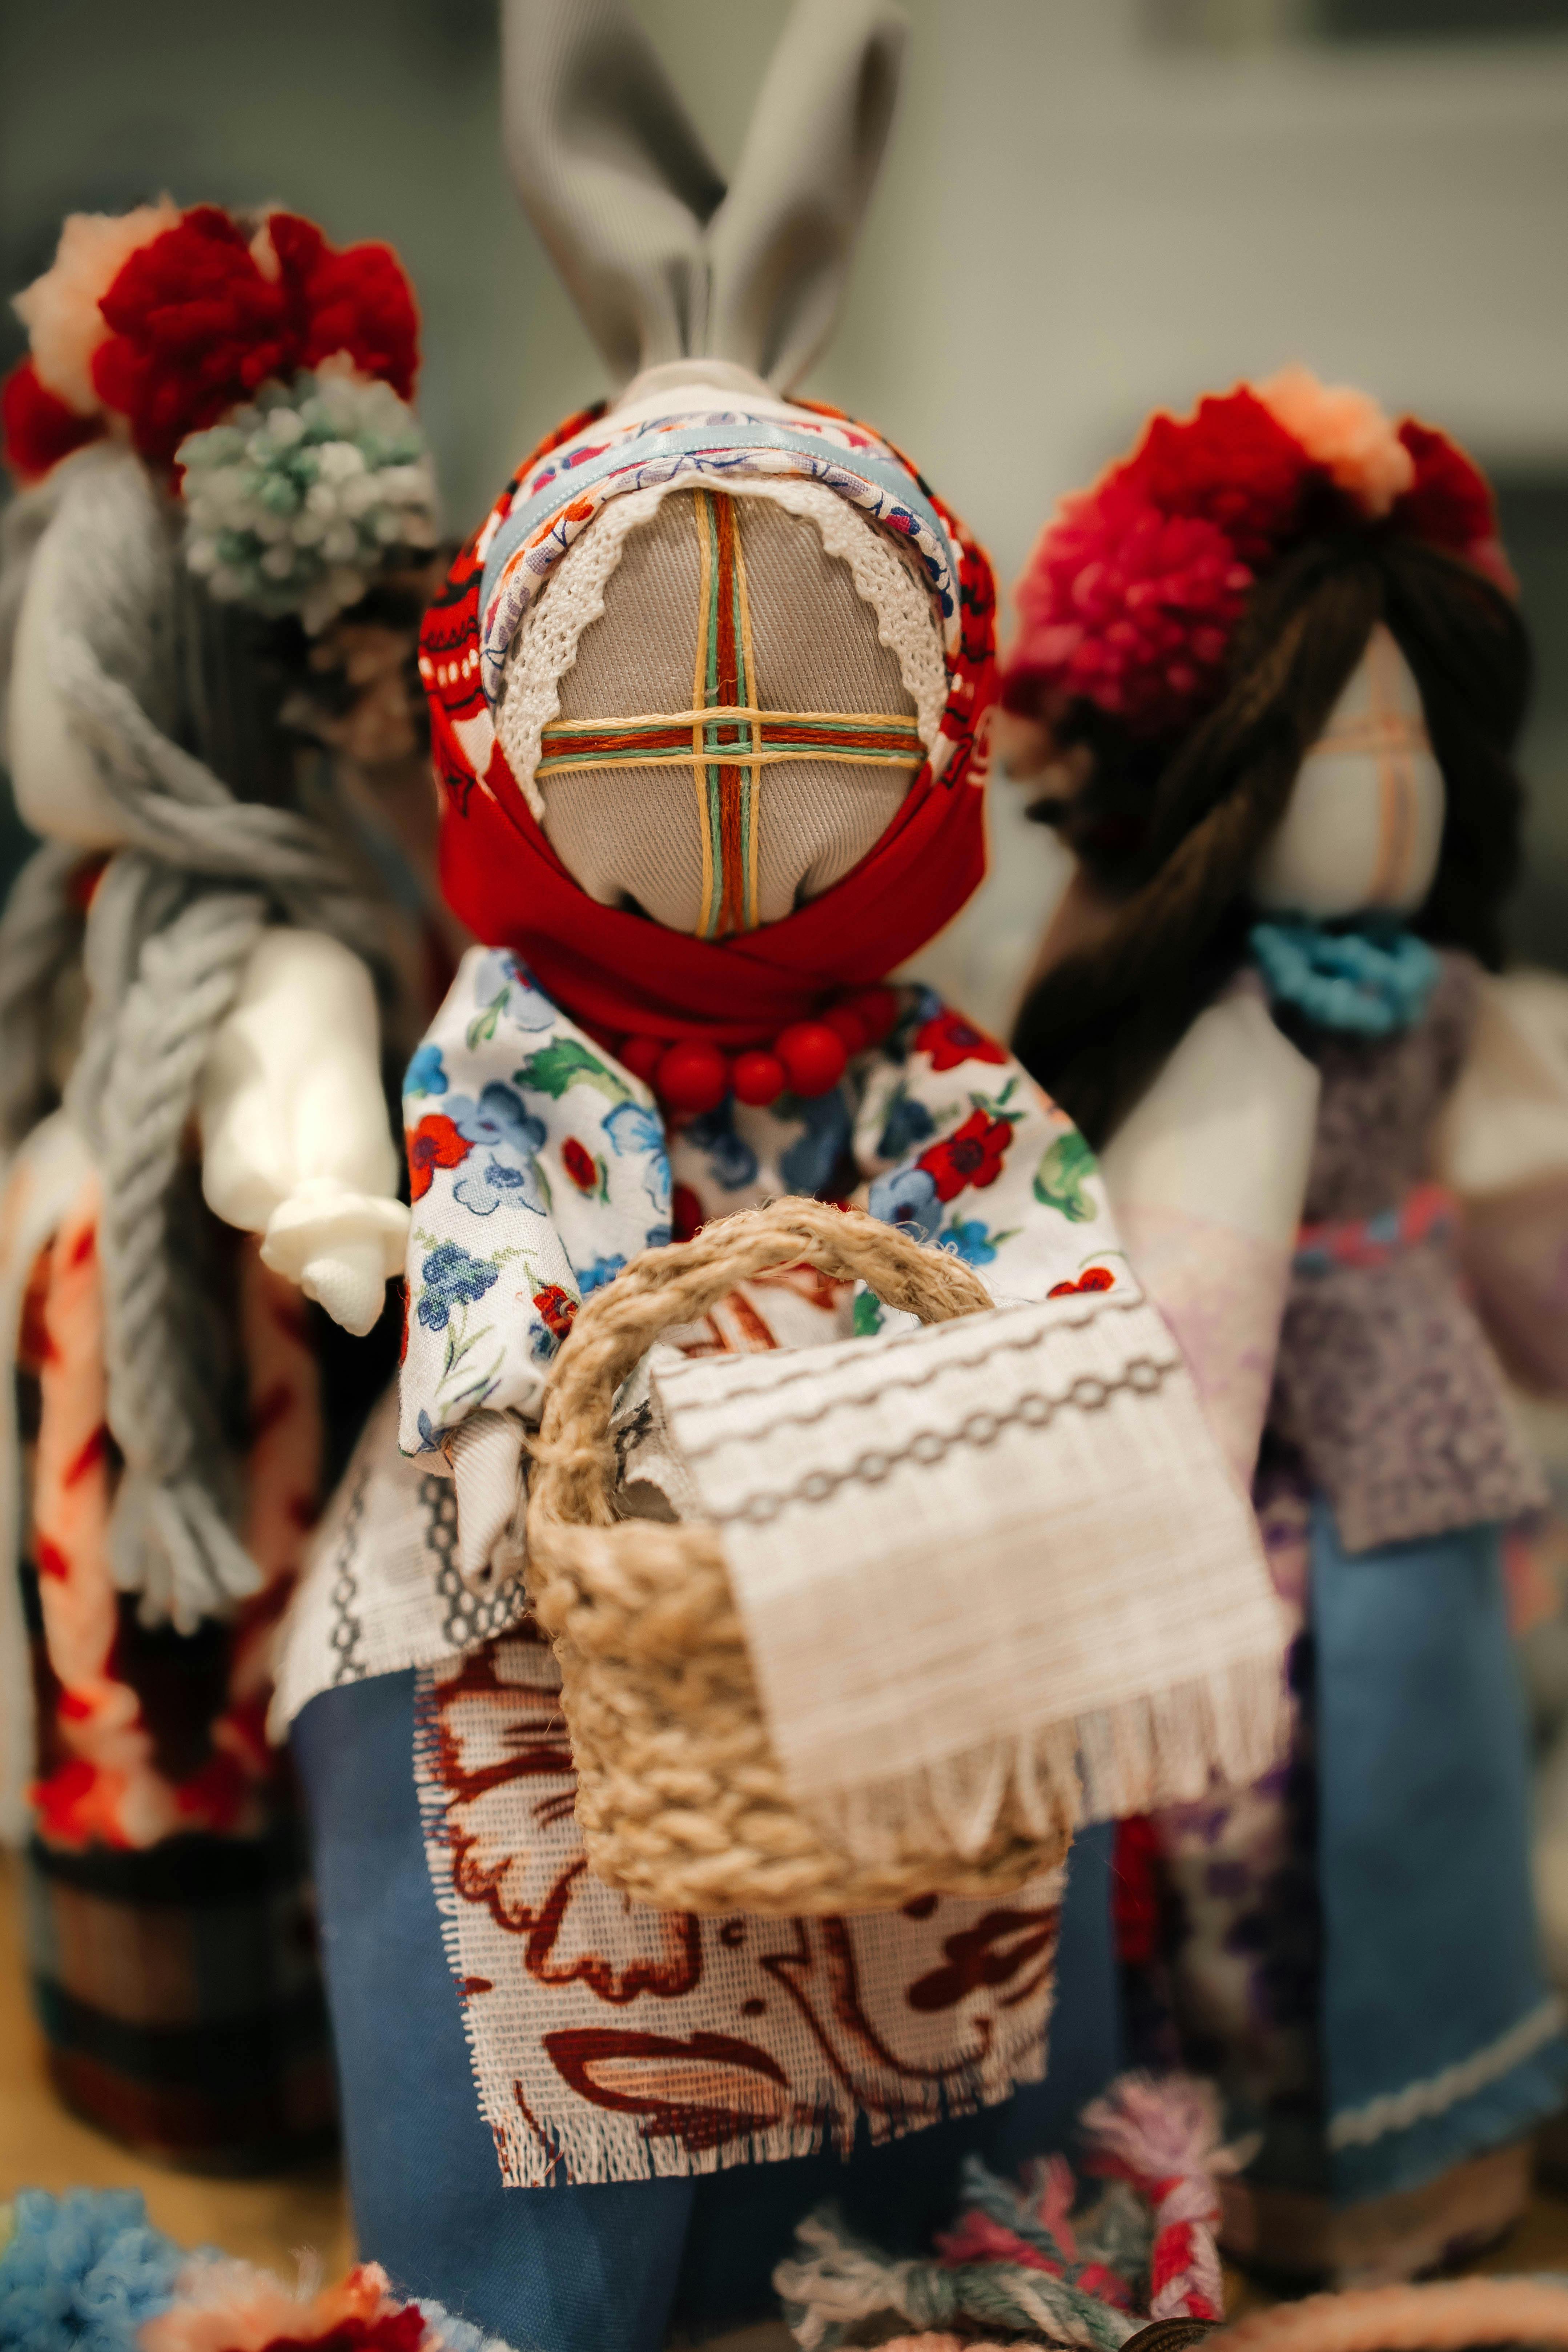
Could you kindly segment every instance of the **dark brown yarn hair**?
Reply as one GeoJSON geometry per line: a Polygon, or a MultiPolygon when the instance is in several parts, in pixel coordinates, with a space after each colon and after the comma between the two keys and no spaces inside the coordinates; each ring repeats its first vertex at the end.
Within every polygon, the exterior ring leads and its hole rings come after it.
{"type": "Polygon", "coordinates": [[[1033,814],[1056,826],[1117,906],[1107,929],[1041,976],[1024,1002],[1013,1035],[1018,1057],[1097,1146],[1106,1140],[1196,1015],[1240,964],[1246,950],[1247,881],[1267,837],[1281,819],[1299,771],[1381,620],[1391,631],[1417,682],[1447,802],[1438,870],[1414,927],[1434,942],[1465,948],[1492,969],[1501,961],[1500,910],[1517,867],[1523,793],[1512,758],[1531,682],[1529,640],[1516,606],[1493,583],[1463,561],[1407,536],[1357,533],[1310,541],[1257,587],[1237,633],[1226,695],[1173,748],[1137,745],[1102,714],[1078,705],[1057,730],[1060,740],[1085,741],[1096,757],[1093,776],[1071,803],[1042,803],[1033,814]]]}

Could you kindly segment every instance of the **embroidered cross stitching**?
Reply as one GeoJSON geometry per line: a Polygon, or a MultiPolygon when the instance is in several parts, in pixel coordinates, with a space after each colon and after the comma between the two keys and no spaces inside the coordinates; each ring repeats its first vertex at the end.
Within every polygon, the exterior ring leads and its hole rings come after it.
{"type": "Polygon", "coordinates": [[[699,490],[690,500],[700,549],[699,604],[691,709],[605,719],[555,720],[542,730],[537,777],[624,767],[692,767],[704,863],[699,936],[711,940],[757,927],[761,769],[800,761],[921,770],[926,757],[913,714],[764,710],[758,707],[745,564],[734,500],[699,490]]]}

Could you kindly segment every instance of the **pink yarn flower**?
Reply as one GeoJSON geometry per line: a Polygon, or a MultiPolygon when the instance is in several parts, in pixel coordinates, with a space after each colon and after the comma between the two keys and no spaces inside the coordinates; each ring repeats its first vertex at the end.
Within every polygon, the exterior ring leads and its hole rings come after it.
{"type": "Polygon", "coordinates": [[[1301,365],[1294,363],[1256,386],[1258,398],[1279,424],[1369,519],[1383,519],[1415,482],[1415,464],[1394,423],[1373,396],[1351,386],[1324,384],[1301,365]]]}
{"type": "Polygon", "coordinates": [[[1046,533],[1017,594],[1024,625],[1010,667],[1068,698],[1084,698],[1121,719],[1135,735],[1155,735],[1182,721],[1219,683],[1230,636],[1255,578],[1226,534],[1206,517],[1164,514],[1131,482],[1112,479],[1100,490],[1066,503],[1046,533]]]}
{"type": "Polygon", "coordinates": [[[100,414],[102,404],[92,381],[92,358],[110,331],[98,305],[131,256],[180,220],[178,209],[167,195],[154,205],[140,206],[120,216],[79,213],[66,217],[53,264],[15,299],[14,308],[28,331],[32,361],[40,383],[79,415],[100,414]]]}

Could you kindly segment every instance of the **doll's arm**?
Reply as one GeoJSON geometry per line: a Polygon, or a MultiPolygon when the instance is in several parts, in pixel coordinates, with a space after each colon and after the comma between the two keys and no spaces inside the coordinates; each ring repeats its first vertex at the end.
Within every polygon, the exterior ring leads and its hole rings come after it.
{"type": "Polygon", "coordinates": [[[1217,1435],[1237,1473],[1250,1481],[1267,1410],[1291,1257],[1308,1180],[1320,1086],[1317,1071],[1280,1034],[1257,994],[1238,989],[1203,1012],[1104,1150],[1100,1162],[1110,1202],[1134,1268],[1182,1343],[1217,1435]]]}
{"type": "Polygon", "coordinates": [[[1532,1389],[1568,1391],[1568,982],[1547,972],[1529,971],[1482,980],[1468,1057],[1436,1137],[1435,1173],[1461,1197],[1464,1258],[1488,1331],[1514,1375],[1532,1389]]]}
{"type": "Polygon", "coordinates": [[[277,928],[265,933],[251,959],[234,1008],[218,1030],[203,1077],[199,1101],[205,1198],[216,1214],[233,1225],[265,1235],[261,1256],[355,1334],[368,1332],[381,1314],[386,1279],[402,1269],[409,1213],[395,1198],[400,1169],[381,1086],[377,1014],[370,980],[359,958],[327,935],[277,928]]]}

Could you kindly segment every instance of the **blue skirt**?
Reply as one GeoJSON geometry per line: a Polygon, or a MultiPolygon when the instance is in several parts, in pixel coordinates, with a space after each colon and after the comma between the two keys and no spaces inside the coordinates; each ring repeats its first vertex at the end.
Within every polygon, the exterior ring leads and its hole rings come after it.
{"type": "Polygon", "coordinates": [[[686,2179],[507,2189],[476,2095],[456,1989],[445,1955],[416,1806],[413,1767],[415,1675],[408,1671],[343,1686],[315,1698],[295,1722],[292,1742],[310,1808],[325,1972],[336,2047],[350,2188],[360,2255],[381,2263],[403,2294],[432,2298],[528,2352],[656,2352],[673,2326],[697,2336],[775,2312],[772,2269],[792,2248],[796,2224],[820,2201],[837,2200],[853,2227],[895,2254],[929,2251],[932,2232],[953,2218],[961,2163],[973,2151],[1006,2175],[1033,2156],[1070,2147],[1075,2116],[1119,2070],[1119,2021],[1110,1922],[1110,1832],[1092,1830],[1075,1844],[1063,1916],[1049,2078],[993,2108],[945,2121],[877,2148],[863,2140],[847,2160],[833,2152],[686,2179]]]}
{"type": "Polygon", "coordinates": [[[1568,2053],[1541,1965],[1530,1867],[1528,1748],[1518,1668],[1508,1624],[1498,1528],[1487,1525],[1351,1555],[1342,1549],[1330,1504],[1314,1497],[1310,1545],[1310,1601],[1318,1769],[1318,1864],[1323,1934],[1321,2014],[1329,2192],[1341,2204],[1426,2183],[1449,2166],[1520,2137],[1561,2105],[1568,2080],[1568,2053]]]}

